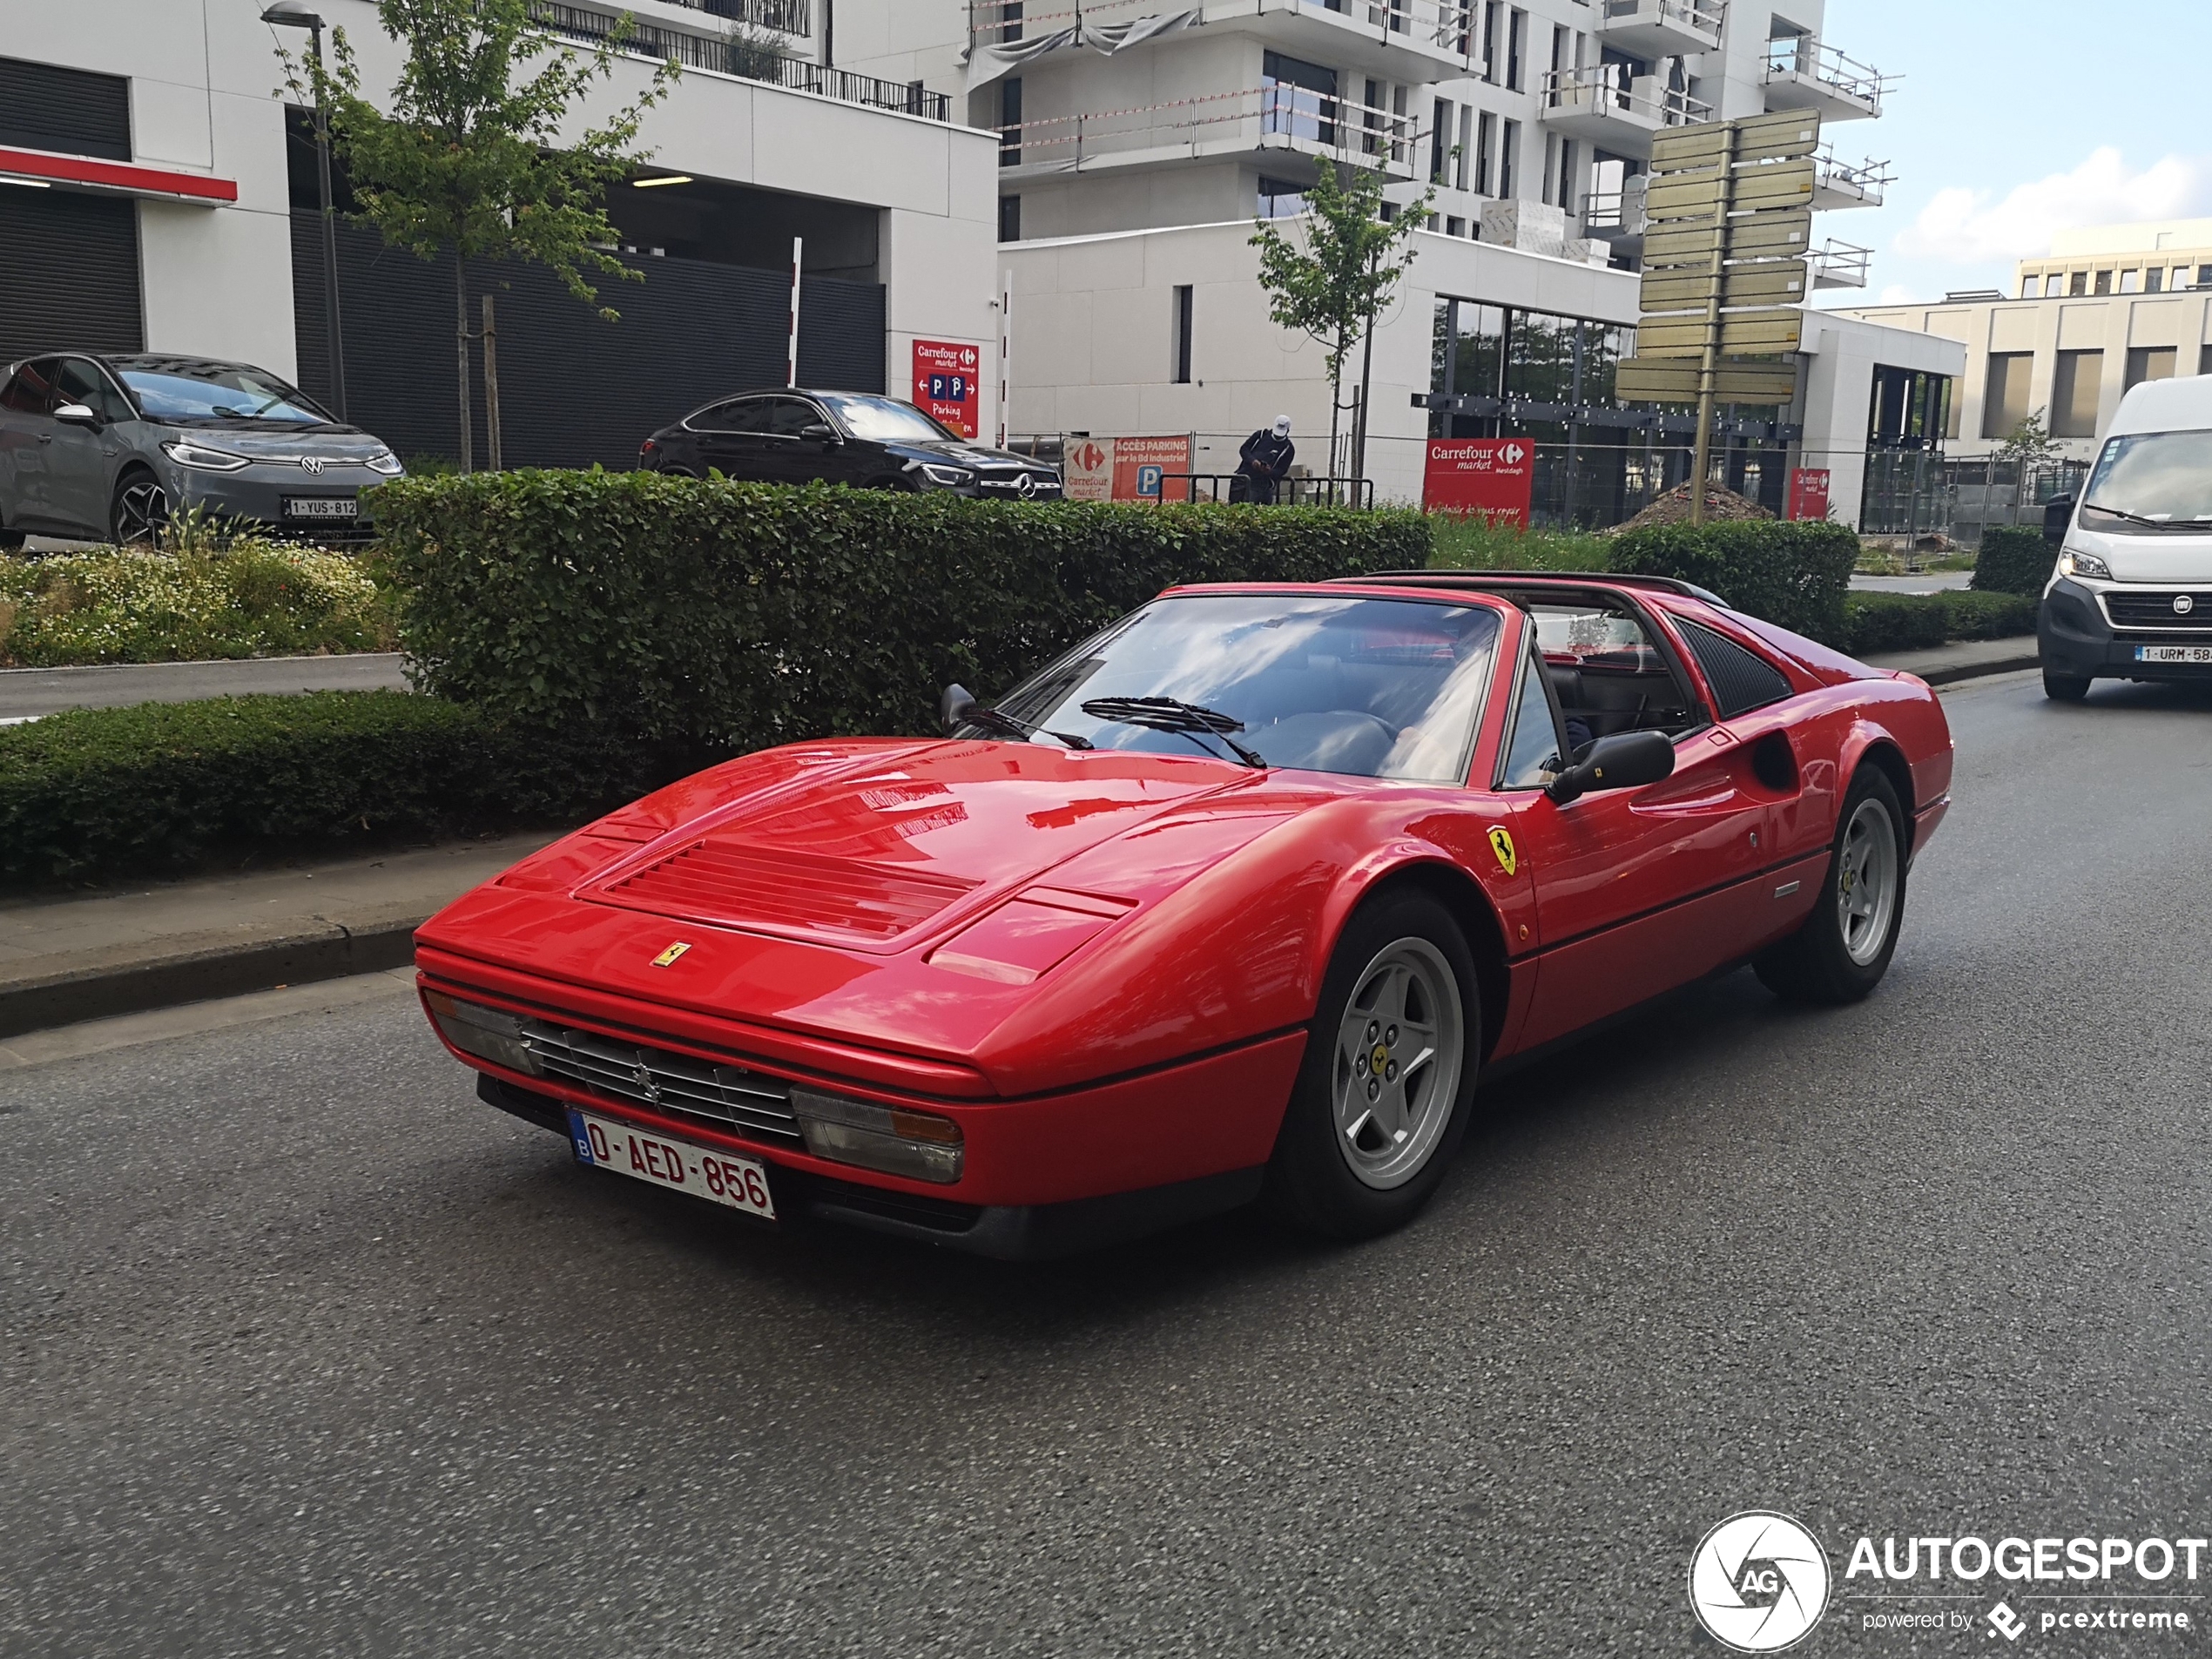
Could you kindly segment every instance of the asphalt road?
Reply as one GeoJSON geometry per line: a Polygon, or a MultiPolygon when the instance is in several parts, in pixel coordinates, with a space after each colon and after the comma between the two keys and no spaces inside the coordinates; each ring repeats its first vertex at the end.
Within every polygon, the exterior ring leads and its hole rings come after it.
{"type": "MultiPolygon", "coordinates": [[[[357,1004],[1,1073],[0,1654],[17,1655],[1531,1655],[1719,1652],[1692,1629],[1683,1584],[1693,1546],[1731,1511],[1770,1507],[1801,1516],[1829,1545],[1841,1602],[1801,1654],[2012,1651],[1979,1629],[1954,1639],[1861,1632],[1870,1586],[1841,1576],[1857,1534],[2202,1535],[2212,1529],[2212,1174],[2204,1154],[2212,981],[2212,697],[2117,687],[2066,710],[2017,678],[1949,697],[1962,751],[1957,811],[1915,875],[1903,949],[1876,1000],[1844,1013],[1786,1012],[1740,974],[1494,1093],[1438,1204],[1411,1231],[1360,1249],[1318,1249],[1240,1217],[1073,1264],[1004,1267],[819,1227],[781,1235],[570,1163],[560,1142],[477,1106],[398,988],[357,1004]]],[[[2198,1651],[2202,1636],[2023,1642],[2019,1652],[2198,1651]]]]}
{"type": "Polygon", "coordinates": [[[118,706],[152,701],[179,702],[219,696],[333,690],[407,689],[401,653],[363,653],[238,660],[0,671],[0,722],[17,721],[68,709],[118,706]]]}

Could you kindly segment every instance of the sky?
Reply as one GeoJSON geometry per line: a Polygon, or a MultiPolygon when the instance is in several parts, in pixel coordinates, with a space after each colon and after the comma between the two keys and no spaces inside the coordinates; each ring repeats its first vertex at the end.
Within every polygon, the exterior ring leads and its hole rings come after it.
{"type": "Polygon", "coordinates": [[[2048,253],[2054,231],[2080,226],[2212,215],[2212,88],[2200,76],[2212,56],[2212,4],[2206,0],[1828,0],[1824,37],[1833,46],[1898,79],[1879,120],[1831,124],[1827,132],[1840,160],[1889,159],[1898,177],[1883,208],[1821,213],[1815,235],[1875,249],[1869,288],[1823,293],[1827,306],[1940,300],[1947,291],[2013,287],[2016,261],[2048,253]]]}

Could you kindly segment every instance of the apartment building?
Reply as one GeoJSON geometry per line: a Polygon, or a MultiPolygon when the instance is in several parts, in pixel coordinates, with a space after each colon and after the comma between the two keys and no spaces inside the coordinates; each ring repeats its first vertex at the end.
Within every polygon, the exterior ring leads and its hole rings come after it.
{"type": "MultiPolygon", "coordinates": [[[[1669,129],[1783,108],[1817,109],[1836,137],[1819,161],[1819,208],[1878,205],[1889,172],[1847,141],[1883,111],[1884,78],[1825,40],[1823,0],[839,0],[839,61],[890,79],[916,79],[967,98],[968,120],[998,133],[1000,262],[1014,281],[1012,425],[1020,433],[1193,434],[1196,471],[1226,471],[1247,432],[1287,412],[1317,475],[1348,467],[1348,442],[1328,456],[1329,397],[1318,346],[1271,325],[1250,239],[1253,220],[1295,216],[1321,162],[1349,159],[1384,171],[1394,206],[1436,189],[1409,276],[1376,334],[1366,469],[1386,498],[1418,499],[1429,438],[1514,434],[1559,449],[1554,516],[1609,520],[1687,475],[1681,415],[1620,408],[1608,366],[1631,348],[1651,142],[1669,129]]],[[[1729,477],[1780,505],[1788,455],[1852,473],[1866,450],[1875,399],[1871,377],[1789,412],[1745,410],[1730,423],[1729,477]]],[[[1865,286],[1867,251],[1822,237],[1815,280],[1821,289],[1865,286]]],[[[1897,351],[1920,361],[1928,351],[1898,334],[1897,351]]]]}
{"type": "Polygon", "coordinates": [[[2049,255],[2020,261],[2010,292],[1953,293],[1939,304],[1856,308],[1851,317],[1958,342],[1966,350],[1966,368],[1947,431],[1954,455],[1968,459],[1993,453],[2030,415],[2040,413],[2068,461],[2093,460],[2126,392],[2142,381],[2212,373],[2212,219],[2077,230],[2056,234],[2049,255]]]}
{"type": "MultiPolygon", "coordinates": [[[[964,125],[966,99],[835,65],[828,0],[548,0],[538,17],[553,41],[587,48],[631,18],[614,78],[574,114],[580,129],[644,91],[658,60],[675,59],[684,75],[641,134],[652,158],[610,202],[621,257],[644,280],[604,283],[602,298],[622,319],[607,324],[536,266],[469,268],[469,294],[496,299],[506,459],[511,464],[627,464],[644,435],[718,393],[786,379],[793,238],[803,241],[799,372],[807,383],[910,394],[917,341],[995,354],[998,140],[964,125]]],[[[279,47],[302,52],[308,37],[262,21],[263,0],[0,0],[0,362],[52,347],[169,351],[252,361],[332,397],[313,122],[283,94],[279,47]]],[[[384,247],[372,230],[341,226],[338,270],[347,414],[408,454],[457,454],[453,266],[384,247]]],[[[369,0],[309,0],[354,46],[372,94],[389,85],[401,61],[369,0]]],[[[988,388],[979,424],[998,418],[988,388]]]]}

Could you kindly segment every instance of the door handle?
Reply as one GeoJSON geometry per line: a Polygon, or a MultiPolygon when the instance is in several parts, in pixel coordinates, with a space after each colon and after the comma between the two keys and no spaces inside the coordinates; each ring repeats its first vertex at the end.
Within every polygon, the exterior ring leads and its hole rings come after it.
{"type": "Polygon", "coordinates": [[[53,434],[39,434],[37,441],[42,444],[50,444],[53,440],[53,434]]]}

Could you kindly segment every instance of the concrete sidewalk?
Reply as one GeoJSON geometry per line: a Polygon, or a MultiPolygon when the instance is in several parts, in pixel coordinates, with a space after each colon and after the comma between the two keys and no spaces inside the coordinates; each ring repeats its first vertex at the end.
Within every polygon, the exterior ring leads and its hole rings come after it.
{"type": "Polygon", "coordinates": [[[327,690],[407,689],[401,653],[354,654],[49,669],[0,669],[0,721],[19,721],[69,709],[114,707],[147,702],[182,702],[226,695],[288,693],[327,690]]]}
{"type": "Polygon", "coordinates": [[[2033,634],[1992,640],[1955,642],[1936,648],[1865,658],[1870,666],[1912,673],[1936,686],[2040,667],[2038,641],[2033,634]]]}
{"type": "Polygon", "coordinates": [[[411,964],[413,929],[443,905],[555,838],[539,833],[393,853],[386,855],[83,894],[0,900],[0,1037],[157,1008],[411,964]]]}

